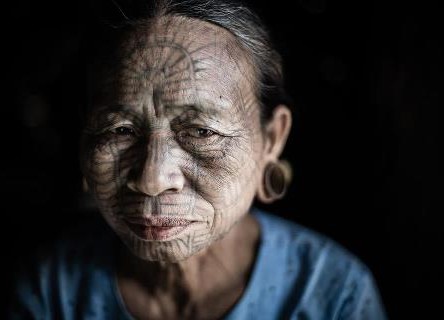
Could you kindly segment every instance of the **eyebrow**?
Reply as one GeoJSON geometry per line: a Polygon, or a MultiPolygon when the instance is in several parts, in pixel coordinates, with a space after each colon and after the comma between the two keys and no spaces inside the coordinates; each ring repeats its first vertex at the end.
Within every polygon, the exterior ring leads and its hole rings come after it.
{"type": "Polygon", "coordinates": [[[137,124],[142,124],[144,121],[142,115],[129,106],[121,104],[115,104],[111,105],[105,105],[98,108],[95,112],[99,114],[96,116],[100,119],[103,119],[108,116],[113,115],[120,116],[124,119],[128,119],[136,123],[137,124]]]}
{"type": "Polygon", "coordinates": [[[229,97],[228,99],[219,94],[216,94],[207,90],[194,89],[197,94],[175,97],[163,97],[162,101],[164,104],[166,109],[174,109],[191,110],[205,114],[220,116],[225,116],[230,110],[234,102],[229,97]]]}
{"type": "MultiPolygon", "coordinates": [[[[132,107],[127,105],[119,104],[109,105],[103,106],[96,111],[98,113],[98,117],[102,121],[109,121],[104,119],[110,115],[114,115],[133,121],[137,125],[142,125],[146,120],[143,113],[137,111],[132,107]]],[[[188,111],[194,111],[200,115],[207,116],[210,118],[225,118],[226,114],[223,108],[226,106],[220,105],[220,108],[210,107],[205,107],[198,104],[175,104],[171,103],[164,106],[165,110],[178,110],[177,115],[179,116],[188,111]]]]}
{"type": "Polygon", "coordinates": [[[182,111],[179,113],[181,113],[189,111],[194,111],[199,114],[208,115],[212,117],[217,116],[215,117],[220,117],[224,115],[224,109],[220,108],[210,107],[205,107],[199,104],[167,104],[165,107],[166,110],[177,110],[175,109],[182,111]]]}
{"type": "MultiPolygon", "coordinates": [[[[211,118],[227,118],[234,112],[236,112],[237,107],[235,106],[236,102],[229,97],[204,90],[194,88],[193,94],[186,94],[177,96],[173,95],[169,97],[165,95],[160,99],[163,105],[164,111],[167,115],[170,110],[177,115],[187,111],[193,111],[211,118]],[[180,112],[175,112],[175,110],[180,110],[180,112]]],[[[118,114],[125,118],[136,119],[139,123],[144,123],[144,115],[140,111],[136,111],[135,106],[127,105],[118,103],[116,104],[104,105],[101,111],[107,114],[112,113],[118,114]]]]}

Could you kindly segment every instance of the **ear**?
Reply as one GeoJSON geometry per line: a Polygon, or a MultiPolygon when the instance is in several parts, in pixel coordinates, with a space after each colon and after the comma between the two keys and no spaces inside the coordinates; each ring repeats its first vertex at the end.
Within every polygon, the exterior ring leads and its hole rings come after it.
{"type": "Polygon", "coordinates": [[[285,105],[279,105],[273,110],[273,115],[271,119],[266,125],[264,134],[265,142],[264,154],[265,160],[270,161],[276,161],[281,154],[285,146],[291,128],[292,122],[292,117],[290,109],[285,105]]]}

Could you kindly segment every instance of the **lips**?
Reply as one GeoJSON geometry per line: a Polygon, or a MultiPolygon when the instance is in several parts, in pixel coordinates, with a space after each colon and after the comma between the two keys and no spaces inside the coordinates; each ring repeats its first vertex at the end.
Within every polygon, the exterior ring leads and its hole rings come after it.
{"type": "Polygon", "coordinates": [[[150,216],[148,217],[125,217],[124,220],[129,223],[147,226],[166,227],[171,227],[184,226],[196,221],[194,220],[177,217],[171,216],[158,217],[160,216],[150,216]]]}
{"type": "Polygon", "coordinates": [[[130,229],[139,237],[145,240],[166,240],[173,237],[177,235],[192,225],[192,224],[197,223],[197,221],[176,217],[155,217],[151,216],[149,217],[125,217],[123,220],[130,229]]]}

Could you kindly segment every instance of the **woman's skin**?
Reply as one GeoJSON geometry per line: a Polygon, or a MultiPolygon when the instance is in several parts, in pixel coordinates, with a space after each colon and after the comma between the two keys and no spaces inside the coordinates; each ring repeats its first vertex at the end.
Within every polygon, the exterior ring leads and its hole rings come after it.
{"type": "Polygon", "coordinates": [[[260,234],[258,224],[248,212],[254,197],[260,188],[264,166],[270,161],[276,161],[284,146],[291,124],[291,114],[286,106],[277,106],[274,116],[265,126],[261,125],[257,89],[256,74],[248,56],[231,33],[217,26],[197,20],[178,17],[161,17],[146,25],[140,25],[129,31],[116,50],[113,62],[100,69],[98,80],[94,84],[93,105],[85,132],[83,170],[89,188],[95,196],[102,215],[124,243],[118,255],[117,278],[121,295],[130,314],[139,319],[198,319],[219,318],[229,310],[241,296],[248,280],[260,234]]]}

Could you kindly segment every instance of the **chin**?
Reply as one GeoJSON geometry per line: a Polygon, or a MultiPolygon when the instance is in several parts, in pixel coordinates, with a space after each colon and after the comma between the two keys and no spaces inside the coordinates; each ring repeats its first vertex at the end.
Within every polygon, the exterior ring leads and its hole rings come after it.
{"type": "Polygon", "coordinates": [[[118,234],[131,253],[137,257],[145,261],[167,263],[178,263],[184,261],[193,256],[201,252],[211,244],[203,242],[198,245],[195,244],[191,246],[187,245],[188,243],[183,239],[179,238],[166,241],[154,241],[141,239],[134,234],[130,233],[118,234]]]}

